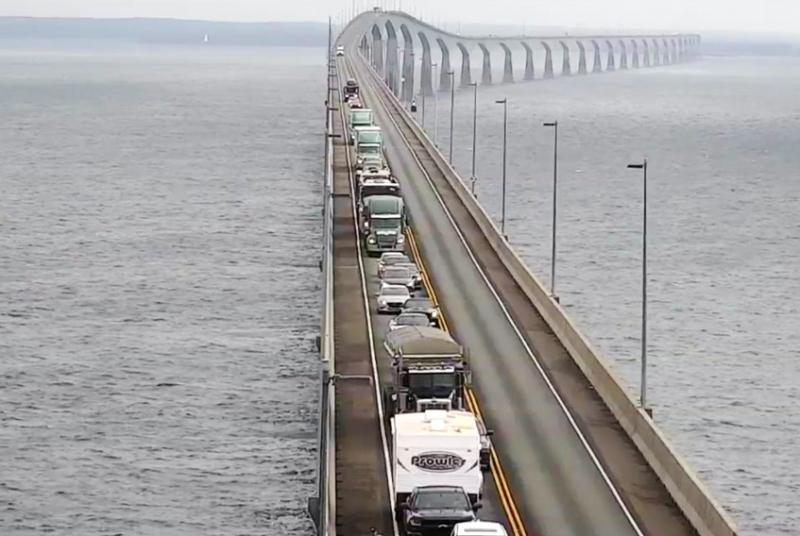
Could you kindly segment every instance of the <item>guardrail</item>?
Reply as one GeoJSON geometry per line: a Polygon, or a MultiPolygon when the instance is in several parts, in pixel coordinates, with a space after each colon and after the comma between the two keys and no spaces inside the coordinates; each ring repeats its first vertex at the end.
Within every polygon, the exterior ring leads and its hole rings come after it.
{"type": "MultiPolygon", "coordinates": [[[[318,468],[317,495],[309,499],[308,509],[317,529],[318,536],[336,536],[336,483],[335,450],[335,386],[331,379],[335,373],[334,349],[333,246],[333,145],[332,141],[334,112],[331,101],[330,83],[326,101],[326,117],[323,197],[323,246],[320,266],[322,274],[322,310],[319,340],[320,362],[320,392],[319,415],[318,452],[319,461],[318,468]]],[[[331,63],[329,58],[328,63],[328,79],[330,82],[330,73],[331,63]]]]}
{"type": "Polygon", "coordinates": [[[733,521],[658,429],[647,413],[640,409],[622,383],[613,373],[606,362],[577,329],[560,305],[551,298],[543,285],[511,247],[486,211],[469,192],[465,183],[399,100],[369,64],[365,62],[370,72],[381,84],[389,98],[393,100],[405,116],[416,136],[420,139],[438,167],[513,278],[550,327],[662,482],[683,513],[701,536],[736,536],[737,530],[733,521]]]}

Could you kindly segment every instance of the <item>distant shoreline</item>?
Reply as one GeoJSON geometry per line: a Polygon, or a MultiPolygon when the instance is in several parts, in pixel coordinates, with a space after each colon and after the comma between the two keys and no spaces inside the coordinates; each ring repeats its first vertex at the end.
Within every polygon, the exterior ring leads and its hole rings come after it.
{"type": "Polygon", "coordinates": [[[128,18],[122,19],[7,17],[0,17],[0,43],[7,41],[107,41],[142,44],[202,44],[207,34],[209,44],[248,46],[298,46],[311,47],[326,46],[328,35],[327,24],[311,22],[259,22],[253,23],[166,19],[128,18]]]}

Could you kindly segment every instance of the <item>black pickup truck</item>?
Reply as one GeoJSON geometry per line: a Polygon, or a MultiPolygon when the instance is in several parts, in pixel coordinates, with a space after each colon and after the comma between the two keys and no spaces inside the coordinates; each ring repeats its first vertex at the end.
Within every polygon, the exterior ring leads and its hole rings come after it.
{"type": "Polygon", "coordinates": [[[402,516],[401,520],[406,536],[449,536],[456,523],[476,520],[475,511],[481,507],[480,503],[472,504],[468,496],[461,487],[453,486],[422,486],[414,489],[411,495],[400,506],[402,516]]]}

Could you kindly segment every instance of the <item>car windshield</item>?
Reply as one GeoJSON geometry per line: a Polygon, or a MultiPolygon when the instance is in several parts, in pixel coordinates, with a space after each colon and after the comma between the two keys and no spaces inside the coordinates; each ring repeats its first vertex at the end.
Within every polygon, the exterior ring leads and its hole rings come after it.
{"type": "Polygon", "coordinates": [[[392,267],[387,269],[384,273],[384,278],[408,278],[410,274],[405,268],[392,267]]]}
{"type": "Polygon", "coordinates": [[[445,388],[449,391],[455,387],[455,377],[453,373],[421,373],[419,374],[411,374],[409,377],[409,387],[413,389],[426,388],[445,388]]]}
{"type": "Polygon", "coordinates": [[[400,226],[400,218],[378,218],[371,221],[372,229],[379,230],[397,230],[400,226]]]}
{"type": "Polygon", "coordinates": [[[406,326],[427,326],[429,323],[427,316],[422,314],[402,314],[396,318],[396,324],[406,326]]]}
{"type": "Polygon", "coordinates": [[[359,145],[359,154],[375,155],[380,154],[381,148],[379,145],[359,145]]]}
{"type": "Polygon", "coordinates": [[[447,509],[470,510],[470,505],[466,496],[461,492],[445,490],[439,491],[426,490],[417,493],[414,506],[418,509],[447,509]]]}
{"type": "Polygon", "coordinates": [[[362,199],[373,195],[393,195],[397,193],[399,189],[397,185],[393,184],[369,184],[362,186],[361,193],[362,199]]]}
{"type": "Polygon", "coordinates": [[[402,254],[398,254],[386,258],[382,260],[383,264],[388,266],[389,265],[394,265],[406,263],[408,262],[408,258],[402,254]]]}
{"type": "Polygon", "coordinates": [[[380,131],[369,131],[367,132],[360,132],[358,136],[359,143],[365,143],[380,144],[382,141],[382,136],[380,131]]]}
{"type": "Polygon", "coordinates": [[[385,296],[408,296],[409,294],[408,290],[404,287],[386,287],[382,289],[381,294],[385,296]]]}

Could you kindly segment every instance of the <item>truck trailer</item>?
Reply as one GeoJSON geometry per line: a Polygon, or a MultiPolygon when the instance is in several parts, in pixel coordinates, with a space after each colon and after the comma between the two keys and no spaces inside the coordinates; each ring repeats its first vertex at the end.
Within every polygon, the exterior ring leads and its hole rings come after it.
{"type": "Polygon", "coordinates": [[[483,474],[479,464],[481,440],[475,415],[465,411],[428,410],[420,413],[406,413],[395,415],[391,422],[392,444],[392,462],[395,502],[399,510],[415,488],[427,486],[459,486],[466,492],[474,505],[481,499],[483,488],[483,474]]]}

